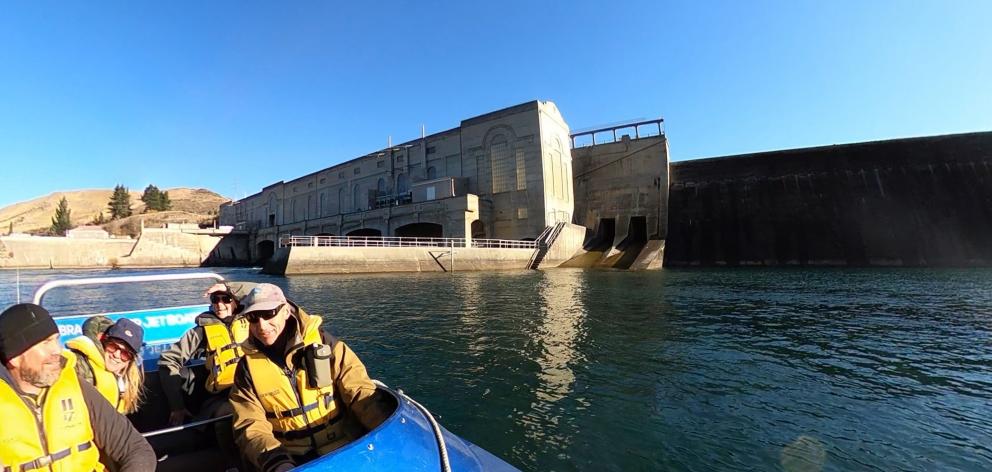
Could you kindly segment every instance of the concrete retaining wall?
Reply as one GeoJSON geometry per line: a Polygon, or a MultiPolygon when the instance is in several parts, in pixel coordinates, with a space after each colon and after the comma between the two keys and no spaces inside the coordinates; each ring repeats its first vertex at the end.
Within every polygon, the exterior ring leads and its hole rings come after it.
{"type": "Polygon", "coordinates": [[[93,268],[116,267],[194,267],[202,265],[229,265],[247,262],[247,242],[243,235],[219,235],[191,234],[173,230],[146,228],[139,239],[80,239],[57,237],[0,237],[0,268],[93,268]]]}
{"type": "Polygon", "coordinates": [[[115,240],[111,239],[91,240],[83,240],[58,237],[6,237],[0,239],[3,249],[0,255],[0,268],[93,268],[117,266],[131,251],[135,244],[134,240],[115,240]]]}
{"type": "Polygon", "coordinates": [[[665,254],[665,266],[723,265],[952,266],[992,266],[992,133],[986,132],[819,147],[671,163],[669,232],[665,254]]]}
{"type": "Polygon", "coordinates": [[[277,249],[269,263],[264,267],[263,272],[283,275],[388,272],[425,272],[468,271],[525,269],[533,253],[532,249],[505,249],[455,248],[453,261],[448,248],[392,248],[287,247],[277,249]]]}

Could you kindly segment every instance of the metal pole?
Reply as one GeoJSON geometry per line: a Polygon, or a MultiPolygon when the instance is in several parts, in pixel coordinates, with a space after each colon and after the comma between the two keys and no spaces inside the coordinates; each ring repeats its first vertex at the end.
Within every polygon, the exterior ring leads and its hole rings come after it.
{"type": "Polygon", "coordinates": [[[454,250],[455,252],[454,245],[454,239],[451,239],[450,250],[450,270],[453,274],[454,270],[454,250]]]}

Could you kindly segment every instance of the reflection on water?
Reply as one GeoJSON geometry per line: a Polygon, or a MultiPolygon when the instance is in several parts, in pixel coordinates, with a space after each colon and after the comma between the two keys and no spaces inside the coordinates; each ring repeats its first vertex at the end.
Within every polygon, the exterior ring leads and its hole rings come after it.
{"type": "MultiPolygon", "coordinates": [[[[992,343],[992,270],[700,270],[645,273],[569,270],[480,273],[270,277],[243,270],[224,270],[230,278],[275,282],[308,311],[324,315],[325,325],[353,348],[373,376],[405,390],[435,412],[446,427],[526,470],[662,470],[695,471],[730,470],[836,471],[857,470],[992,470],[992,343]]],[[[53,295],[49,302],[54,309],[76,312],[202,302],[202,285],[137,289],[102,288],[53,295]]],[[[5,306],[14,300],[14,272],[0,272],[0,300],[5,306]]],[[[23,272],[23,298],[55,272],[23,272]]],[[[71,272],[70,276],[107,275],[99,272],[71,272]]]]}

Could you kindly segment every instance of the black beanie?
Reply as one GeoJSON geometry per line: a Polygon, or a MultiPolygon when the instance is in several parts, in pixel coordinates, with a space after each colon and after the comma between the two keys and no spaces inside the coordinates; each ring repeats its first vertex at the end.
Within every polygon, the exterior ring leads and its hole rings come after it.
{"type": "Polygon", "coordinates": [[[8,307],[0,316],[0,361],[5,363],[10,359],[21,354],[36,344],[59,332],[58,327],[47,310],[39,305],[23,303],[8,307]]]}

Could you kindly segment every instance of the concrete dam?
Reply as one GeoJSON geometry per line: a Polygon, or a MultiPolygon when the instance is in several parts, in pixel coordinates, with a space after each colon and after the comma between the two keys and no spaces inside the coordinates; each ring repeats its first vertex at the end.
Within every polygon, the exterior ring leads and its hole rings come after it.
{"type": "Polygon", "coordinates": [[[668,148],[661,118],[573,134],[553,102],[532,101],[463,120],[457,127],[384,148],[292,180],[272,183],[257,193],[220,207],[219,222],[245,235],[251,259],[263,265],[263,271],[278,274],[530,269],[566,266],[635,269],[660,269],[667,228],[668,148]]]}
{"type": "Polygon", "coordinates": [[[992,266],[992,132],[974,133],[902,139],[769,152],[671,163],[668,215],[669,232],[664,257],[664,266],[992,266]]]}
{"type": "Polygon", "coordinates": [[[533,101],[466,119],[457,127],[375,151],[292,180],[272,183],[256,194],[220,207],[220,224],[233,226],[244,239],[250,259],[276,274],[521,269],[526,268],[593,267],[635,270],[698,266],[992,266],[992,132],[900,139],[777,151],[669,163],[668,142],[660,119],[573,133],[554,103],[533,101]]]}

